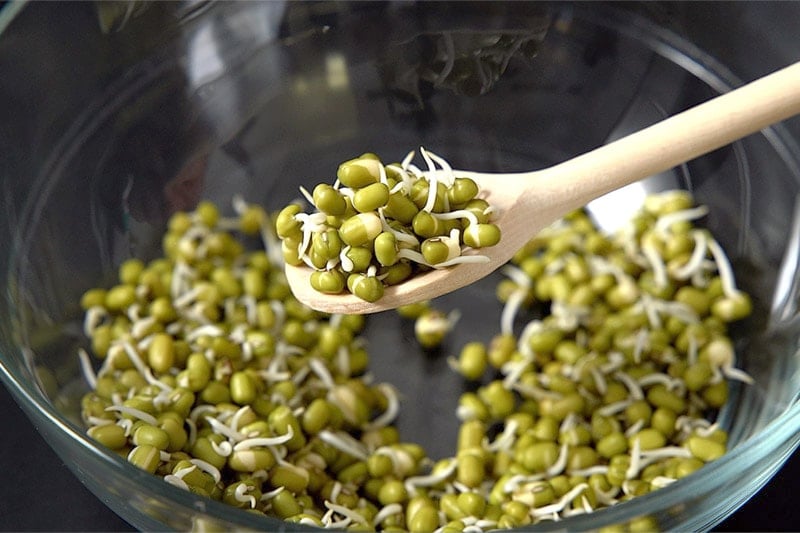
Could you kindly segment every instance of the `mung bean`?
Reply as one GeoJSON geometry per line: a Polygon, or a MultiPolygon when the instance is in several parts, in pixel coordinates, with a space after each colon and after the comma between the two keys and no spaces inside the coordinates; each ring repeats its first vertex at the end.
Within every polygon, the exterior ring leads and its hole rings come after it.
{"type": "MultiPolygon", "coordinates": [[[[535,510],[569,496],[558,516],[606,505],[601,493],[624,501],[687,475],[725,453],[726,433],[699,420],[699,407],[716,410],[727,400],[728,384],[721,376],[736,362],[727,322],[749,313],[751,303],[744,293],[727,294],[718,275],[710,270],[704,283],[669,277],[665,286],[651,269],[627,256],[645,244],[667,261],[692,254],[695,242],[688,224],[672,224],[666,237],[653,230],[660,214],[638,217],[629,248],[598,233],[584,214],[574,214],[546,230],[513,258],[520,275],[504,285],[503,301],[516,291],[526,291],[520,306],[546,312],[517,336],[507,328],[488,342],[470,342],[449,363],[475,387],[460,396],[458,414],[462,423],[454,456],[432,463],[419,445],[402,441],[391,421],[397,401],[387,388],[368,383],[368,355],[356,334],[365,326],[363,316],[329,317],[307,309],[291,296],[280,266],[264,251],[250,254],[225,228],[233,227],[247,235],[258,235],[270,220],[259,207],[237,206],[238,219],[227,221],[216,207],[205,203],[196,214],[177,214],[169,223],[173,241],[163,258],[147,263],[130,259],[119,267],[117,286],[85,292],[80,305],[90,314],[91,345],[97,357],[108,359],[81,405],[90,436],[155,474],[178,476],[190,491],[258,513],[329,527],[340,514],[321,505],[326,501],[354,515],[350,529],[473,530],[480,524],[512,528],[539,521],[535,510]],[[655,298],[674,303],[674,315],[659,316],[659,324],[641,308],[655,298]],[[634,454],[666,450],[682,446],[688,456],[634,462],[634,454]],[[189,276],[176,261],[193,269],[189,276]]],[[[315,188],[313,200],[323,217],[308,221],[297,206],[284,208],[275,224],[297,254],[305,225],[326,224],[326,229],[309,236],[310,259],[324,265],[350,260],[349,271],[322,268],[315,276],[371,283],[394,276],[401,281],[412,267],[403,250],[411,245],[409,223],[420,211],[445,230],[440,242],[455,228],[469,228],[474,221],[447,220],[446,209],[467,208],[480,224],[489,224],[487,203],[439,183],[431,216],[425,184],[415,185],[415,201],[401,194],[403,176],[366,154],[345,169],[355,193],[391,189],[383,214],[370,222],[377,235],[360,246],[337,245],[338,228],[330,219],[346,221],[358,216],[349,198],[333,186],[315,188]],[[406,215],[385,220],[392,206],[406,215]]],[[[454,321],[426,303],[399,310],[411,318],[444,319],[431,345],[439,343],[454,321]]]]}

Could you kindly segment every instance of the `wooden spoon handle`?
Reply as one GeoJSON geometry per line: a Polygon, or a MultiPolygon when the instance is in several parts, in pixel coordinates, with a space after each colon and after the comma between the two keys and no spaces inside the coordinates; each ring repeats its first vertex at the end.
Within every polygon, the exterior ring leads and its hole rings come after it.
{"type": "Polygon", "coordinates": [[[799,62],[673,116],[635,133],[537,173],[538,183],[535,188],[541,191],[540,186],[553,187],[553,197],[564,199],[569,205],[564,205],[562,211],[580,207],[595,198],[620,187],[666,170],[761,130],[770,125],[800,113],[800,62],[799,62]]]}

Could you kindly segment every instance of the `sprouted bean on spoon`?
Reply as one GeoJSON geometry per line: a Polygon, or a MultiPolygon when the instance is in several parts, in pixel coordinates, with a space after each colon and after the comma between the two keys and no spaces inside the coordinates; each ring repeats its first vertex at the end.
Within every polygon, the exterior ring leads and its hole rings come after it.
{"type": "Polygon", "coordinates": [[[366,302],[375,302],[383,296],[385,286],[401,283],[421,270],[438,269],[470,262],[486,262],[490,259],[474,251],[497,244],[501,238],[499,228],[491,223],[492,207],[483,199],[475,181],[467,177],[459,177],[445,160],[433,153],[419,149],[428,169],[422,170],[412,163],[413,151],[401,163],[385,165],[373,154],[366,154],[340,164],[334,184],[318,184],[311,193],[301,187],[302,193],[315,210],[311,213],[303,212],[299,204],[291,204],[280,212],[276,224],[286,263],[293,266],[304,265],[314,270],[310,277],[310,286],[323,294],[339,294],[347,291],[366,302]]]}

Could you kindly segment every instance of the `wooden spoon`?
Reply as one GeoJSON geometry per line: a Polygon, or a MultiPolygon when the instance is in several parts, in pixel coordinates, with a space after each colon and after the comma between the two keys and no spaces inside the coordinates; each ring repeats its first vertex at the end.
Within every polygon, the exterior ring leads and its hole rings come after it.
{"type": "Polygon", "coordinates": [[[370,304],[350,294],[328,295],[316,291],[310,285],[311,268],[286,266],[286,275],[296,299],[315,309],[329,313],[369,314],[440,296],[470,284],[486,276],[507,262],[517,250],[542,229],[566,214],[611,191],[690,160],[800,113],[800,62],[792,65],[592,151],[546,169],[521,173],[484,173],[455,170],[455,175],[470,177],[476,181],[487,201],[498,209],[499,215],[493,222],[501,228],[502,239],[496,246],[480,249],[480,254],[490,257],[488,262],[464,264],[420,274],[398,285],[386,288],[384,297],[370,304]]]}

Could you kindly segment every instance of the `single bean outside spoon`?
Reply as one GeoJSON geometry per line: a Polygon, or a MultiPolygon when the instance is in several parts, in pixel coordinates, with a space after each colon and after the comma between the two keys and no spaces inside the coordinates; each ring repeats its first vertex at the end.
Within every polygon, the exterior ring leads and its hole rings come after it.
{"type": "Polygon", "coordinates": [[[298,300],[314,309],[328,313],[368,314],[434,298],[461,288],[485,277],[504,264],[538,232],[566,214],[607,193],[705,154],[800,113],[800,62],[798,62],[594,150],[545,169],[520,173],[488,173],[454,170],[454,175],[472,178],[478,185],[484,197],[500,214],[491,221],[501,229],[501,240],[497,245],[480,249],[480,254],[490,258],[487,262],[462,264],[419,274],[397,285],[387,287],[382,298],[372,304],[348,293],[333,295],[318,292],[310,286],[311,267],[286,265],[286,274],[292,291],[298,300]]]}

